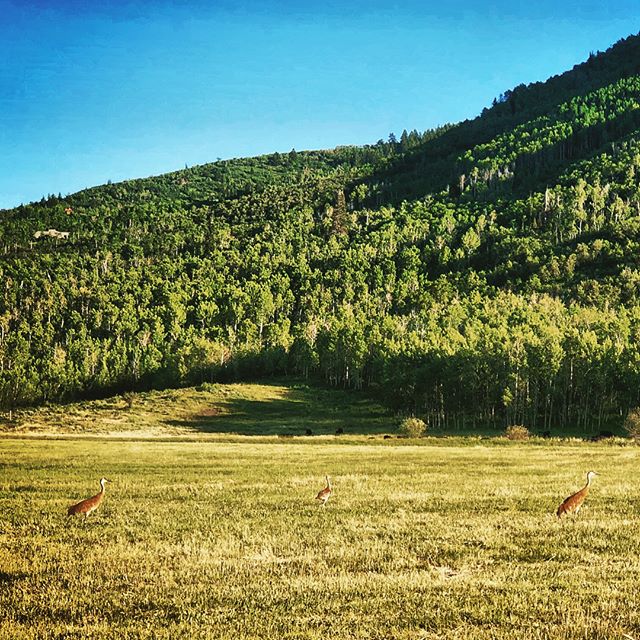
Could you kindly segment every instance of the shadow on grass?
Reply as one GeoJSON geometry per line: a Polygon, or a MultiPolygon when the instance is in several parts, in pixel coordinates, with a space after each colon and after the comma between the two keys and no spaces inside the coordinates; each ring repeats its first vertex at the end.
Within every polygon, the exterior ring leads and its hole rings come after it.
{"type": "Polygon", "coordinates": [[[383,433],[393,429],[393,417],[388,411],[360,393],[303,387],[280,390],[267,398],[240,398],[228,397],[212,403],[186,419],[165,421],[167,425],[211,433],[233,433],[247,435],[313,435],[342,433],[347,434],[368,434],[383,433]]]}
{"type": "Polygon", "coordinates": [[[29,574],[23,573],[11,573],[0,571],[0,585],[5,586],[10,586],[18,582],[27,578],[29,574]]]}

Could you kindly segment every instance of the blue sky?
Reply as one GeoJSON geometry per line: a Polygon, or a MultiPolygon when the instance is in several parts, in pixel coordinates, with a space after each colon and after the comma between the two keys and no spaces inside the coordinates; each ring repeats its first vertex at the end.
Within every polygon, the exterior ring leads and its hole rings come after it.
{"type": "Polygon", "coordinates": [[[525,2],[454,0],[438,2],[306,1],[101,0],[0,0],[0,209],[55,193],[67,194],[92,185],[155,174],[225,158],[283,151],[372,143],[404,128],[421,130],[475,116],[501,92],[516,85],[544,79],[586,59],[591,51],[603,50],[622,37],[640,31],[639,1],[548,1],[525,2]]]}

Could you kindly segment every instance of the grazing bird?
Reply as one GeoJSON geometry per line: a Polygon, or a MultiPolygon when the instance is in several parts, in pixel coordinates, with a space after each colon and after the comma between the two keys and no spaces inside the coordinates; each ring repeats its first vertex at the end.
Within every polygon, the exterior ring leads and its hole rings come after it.
{"type": "Polygon", "coordinates": [[[101,488],[100,492],[95,495],[69,507],[67,513],[68,516],[84,514],[85,520],[89,514],[98,508],[102,501],[105,493],[105,483],[109,481],[105,478],[101,478],[100,481],[101,488]]]}
{"type": "Polygon", "coordinates": [[[325,475],[327,486],[318,493],[315,500],[319,500],[322,504],[322,506],[325,506],[332,493],[332,489],[329,477],[325,475]]]}
{"type": "Polygon", "coordinates": [[[583,503],[589,492],[590,486],[592,479],[598,475],[595,471],[589,471],[587,475],[587,481],[585,486],[577,492],[566,498],[558,508],[557,511],[557,517],[559,518],[564,514],[572,513],[573,512],[577,515],[583,503]]]}

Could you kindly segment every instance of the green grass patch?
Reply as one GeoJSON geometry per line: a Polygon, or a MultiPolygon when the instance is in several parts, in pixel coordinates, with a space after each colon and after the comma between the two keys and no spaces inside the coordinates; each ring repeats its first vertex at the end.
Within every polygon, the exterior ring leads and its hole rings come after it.
{"type": "Polygon", "coordinates": [[[164,436],[210,434],[269,435],[291,436],[336,434],[339,429],[344,435],[375,434],[395,431],[397,420],[391,413],[364,394],[313,387],[303,384],[274,384],[206,384],[193,388],[163,391],[151,391],[99,400],[18,410],[11,421],[0,422],[0,431],[7,433],[105,434],[164,436]]]}

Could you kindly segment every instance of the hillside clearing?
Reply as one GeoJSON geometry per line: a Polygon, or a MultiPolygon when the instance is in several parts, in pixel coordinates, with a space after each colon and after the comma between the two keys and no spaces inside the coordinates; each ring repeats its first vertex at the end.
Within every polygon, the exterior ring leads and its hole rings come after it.
{"type": "Polygon", "coordinates": [[[363,394],[313,387],[300,383],[275,383],[258,384],[209,384],[183,389],[132,393],[105,399],[19,410],[13,413],[12,420],[0,420],[0,433],[85,434],[158,437],[212,434],[266,435],[334,435],[339,428],[347,435],[384,433],[395,430],[397,421],[392,414],[363,394]]]}

